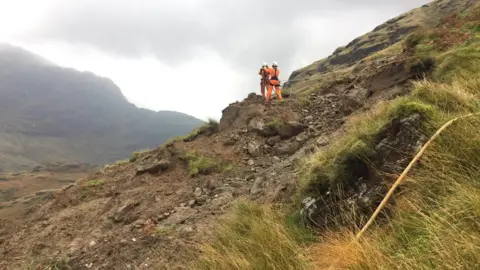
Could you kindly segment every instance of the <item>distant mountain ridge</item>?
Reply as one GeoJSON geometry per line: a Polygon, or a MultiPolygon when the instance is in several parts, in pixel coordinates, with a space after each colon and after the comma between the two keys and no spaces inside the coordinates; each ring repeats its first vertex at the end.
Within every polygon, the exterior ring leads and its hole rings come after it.
{"type": "Polygon", "coordinates": [[[155,147],[171,137],[185,134],[204,122],[187,114],[171,111],[162,111],[156,112],[138,107],[128,102],[118,87],[110,79],[97,76],[90,72],[82,72],[69,68],[60,67],[43,58],[23,49],[4,44],[0,44],[0,170],[12,170],[27,169],[45,162],[86,162],[94,164],[110,162],[127,157],[131,152],[144,148],[155,147]]]}

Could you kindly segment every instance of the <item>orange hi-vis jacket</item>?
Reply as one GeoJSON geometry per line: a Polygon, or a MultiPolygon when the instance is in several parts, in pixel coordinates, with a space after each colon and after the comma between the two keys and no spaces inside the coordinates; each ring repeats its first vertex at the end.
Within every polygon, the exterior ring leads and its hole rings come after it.
{"type": "Polygon", "coordinates": [[[269,76],[270,72],[268,67],[266,68],[261,68],[259,72],[259,75],[262,75],[261,80],[263,83],[267,83],[269,80],[269,76]]]}
{"type": "Polygon", "coordinates": [[[272,68],[269,70],[270,76],[270,84],[273,85],[279,85],[280,83],[279,77],[280,71],[281,70],[277,69],[272,68]]]}

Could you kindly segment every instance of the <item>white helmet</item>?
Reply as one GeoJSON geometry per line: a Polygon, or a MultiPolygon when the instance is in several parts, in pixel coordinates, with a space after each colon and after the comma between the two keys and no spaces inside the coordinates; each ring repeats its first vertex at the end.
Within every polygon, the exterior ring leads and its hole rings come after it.
{"type": "Polygon", "coordinates": [[[264,62],[262,66],[263,67],[269,66],[267,64],[267,63],[264,62]]]}
{"type": "Polygon", "coordinates": [[[273,62],[272,65],[273,66],[278,66],[277,62],[273,62]]]}

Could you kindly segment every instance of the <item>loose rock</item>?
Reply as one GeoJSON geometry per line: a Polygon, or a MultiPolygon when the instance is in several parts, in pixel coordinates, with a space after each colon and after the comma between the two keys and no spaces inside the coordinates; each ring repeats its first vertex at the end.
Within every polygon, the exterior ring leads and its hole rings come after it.
{"type": "Polygon", "coordinates": [[[156,161],[152,164],[142,165],[137,167],[137,174],[142,174],[146,173],[155,174],[159,172],[159,171],[163,171],[169,168],[170,166],[170,161],[165,159],[163,159],[159,161],[156,161]]]}
{"type": "Polygon", "coordinates": [[[200,188],[196,188],[194,193],[192,194],[196,197],[200,197],[202,194],[202,189],[200,188]]]}
{"type": "Polygon", "coordinates": [[[323,136],[322,136],[318,138],[316,142],[317,146],[319,146],[319,147],[328,145],[329,142],[327,137],[323,136]]]}
{"type": "Polygon", "coordinates": [[[297,142],[304,142],[308,140],[309,138],[309,136],[304,132],[303,132],[297,136],[296,139],[297,142]]]}
{"type": "Polygon", "coordinates": [[[284,144],[276,146],[275,150],[277,154],[281,156],[290,155],[294,154],[299,148],[300,150],[300,144],[296,141],[292,141],[294,142],[285,142],[284,144]]]}
{"type": "Polygon", "coordinates": [[[255,141],[253,141],[248,143],[248,152],[252,157],[256,157],[260,156],[261,152],[260,151],[260,145],[255,141]]]}
{"type": "Polygon", "coordinates": [[[254,117],[250,122],[248,128],[249,126],[249,130],[255,132],[260,135],[263,136],[267,137],[275,135],[275,130],[266,125],[264,119],[263,119],[259,117],[254,117]]]}
{"type": "Polygon", "coordinates": [[[130,200],[129,200],[116,211],[113,217],[113,219],[115,222],[119,222],[128,220],[129,218],[129,214],[138,204],[137,202],[130,200]]]}
{"type": "Polygon", "coordinates": [[[290,138],[299,134],[305,130],[307,126],[295,121],[289,121],[291,122],[284,123],[281,125],[277,127],[277,131],[280,136],[284,139],[286,139],[290,138]]]}
{"type": "Polygon", "coordinates": [[[281,141],[281,137],[279,136],[275,136],[273,137],[272,137],[267,140],[267,144],[271,146],[274,146],[281,141]]]}
{"type": "Polygon", "coordinates": [[[257,177],[254,182],[250,190],[250,194],[253,195],[257,194],[261,192],[262,184],[265,180],[265,178],[263,177],[257,177]]]}

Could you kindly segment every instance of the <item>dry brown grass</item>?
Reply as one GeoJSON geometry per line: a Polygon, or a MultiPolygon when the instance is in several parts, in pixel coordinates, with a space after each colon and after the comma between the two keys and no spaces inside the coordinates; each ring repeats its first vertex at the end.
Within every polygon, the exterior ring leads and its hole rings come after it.
{"type": "Polygon", "coordinates": [[[235,206],[232,213],[218,224],[218,228],[214,242],[210,244],[206,244],[201,247],[202,254],[198,261],[192,267],[192,269],[217,270],[252,270],[285,269],[297,270],[310,269],[303,249],[296,241],[288,227],[284,222],[283,217],[270,207],[265,205],[261,205],[246,201],[240,201],[235,206]]]}
{"type": "MultiPolygon", "coordinates": [[[[396,208],[396,213],[387,226],[375,227],[357,243],[352,244],[353,234],[346,232],[328,232],[320,239],[320,243],[311,248],[311,256],[317,269],[340,269],[475,269],[480,263],[480,181],[480,133],[480,121],[479,117],[461,120],[447,129],[432,145],[403,186],[403,194],[396,208]]],[[[414,97],[435,106],[435,115],[432,119],[437,126],[454,116],[480,110],[478,91],[478,79],[469,79],[446,84],[427,82],[415,83],[414,97]]],[[[379,114],[384,110],[376,110],[370,116],[379,114]]]]}

